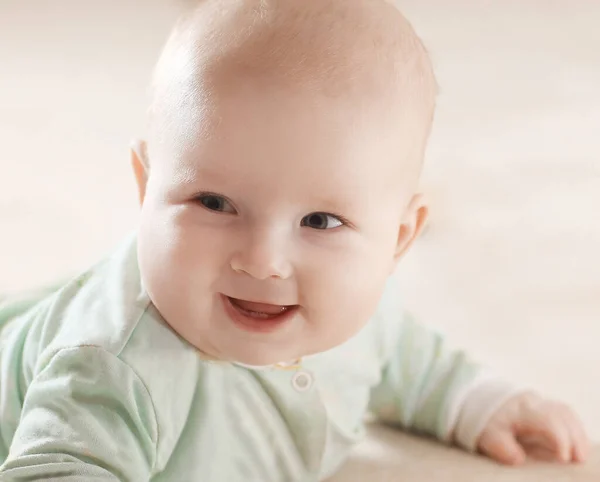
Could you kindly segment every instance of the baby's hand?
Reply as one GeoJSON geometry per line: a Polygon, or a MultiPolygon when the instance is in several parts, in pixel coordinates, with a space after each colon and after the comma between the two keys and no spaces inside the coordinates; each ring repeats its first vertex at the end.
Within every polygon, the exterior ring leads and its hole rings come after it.
{"type": "Polygon", "coordinates": [[[588,455],[589,441],[580,421],[570,408],[560,403],[546,400],[532,393],[526,393],[511,398],[495,413],[488,423],[478,441],[478,449],[486,455],[502,463],[516,465],[524,463],[527,456],[547,461],[558,461],[563,463],[576,462],[584,462],[588,455]]]}

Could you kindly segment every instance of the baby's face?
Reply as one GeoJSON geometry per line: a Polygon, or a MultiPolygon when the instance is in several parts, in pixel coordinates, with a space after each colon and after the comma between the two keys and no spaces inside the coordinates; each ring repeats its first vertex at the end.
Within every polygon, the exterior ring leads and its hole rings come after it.
{"type": "Polygon", "coordinates": [[[195,121],[182,114],[179,134],[150,147],[150,166],[139,235],[139,260],[145,287],[164,319],[184,338],[210,356],[259,366],[289,360],[329,349],[344,342],[362,328],[374,312],[387,278],[393,269],[404,210],[412,194],[402,177],[403,156],[411,149],[390,127],[363,119],[355,107],[334,99],[314,98],[299,92],[282,92],[238,85],[220,94],[209,117],[195,121]]]}

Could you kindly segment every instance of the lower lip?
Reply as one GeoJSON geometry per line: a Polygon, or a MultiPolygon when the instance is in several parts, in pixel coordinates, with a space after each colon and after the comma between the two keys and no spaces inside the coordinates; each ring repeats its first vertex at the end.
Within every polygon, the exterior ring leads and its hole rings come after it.
{"type": "Polygon", "coordinates": [[[266,333],[272,332],[279,328],[292,318],[297,313],[297,307],[293,307],[286,310],[281,314],[268,318],[254,318],[246,315],[235,306],[227,296],[221,295],[225,311],[235,324],[246,330],[251,332],[266,333]]]}

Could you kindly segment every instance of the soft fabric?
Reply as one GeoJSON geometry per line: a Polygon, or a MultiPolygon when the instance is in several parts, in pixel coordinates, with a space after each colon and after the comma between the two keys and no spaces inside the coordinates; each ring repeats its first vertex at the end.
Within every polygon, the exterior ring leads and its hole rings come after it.
{"type": "Polygon", "coordinates": [[[136,238],[132,235],[112,256],[50,295],[41,295],[0,304],[0,480],[204,481],[294,481],[321,480],[333,474],[365,432],[365,416],[369,410],[384,421],[450,441],[452,437],[465,448],[472,449],[488,417],[516,389],[491,376],[461,352],[449,349],[441,336],[426,329],[403,312],[395,282],[391,279],[376,314],[361,332],[340,347],[304,359],[299,366],[255,368],[205,359],[190,345],[173,332],[154,307],[143,289],[136,260],[136,238]]]}

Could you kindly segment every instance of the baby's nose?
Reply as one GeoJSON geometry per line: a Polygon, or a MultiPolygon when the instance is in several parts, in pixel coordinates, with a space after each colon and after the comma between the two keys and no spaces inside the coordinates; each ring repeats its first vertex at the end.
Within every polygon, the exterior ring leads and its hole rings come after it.
{"type": "Polygon", "coordinates": [[[245,274],[259,280],[274,279],[286,279],[292,276],[292,266],[285,251],[285,243],[272,234],[268,235],[263,234],[247,238],[241,247],[231,259],[231,267],[235,272],[245,274]]]}

